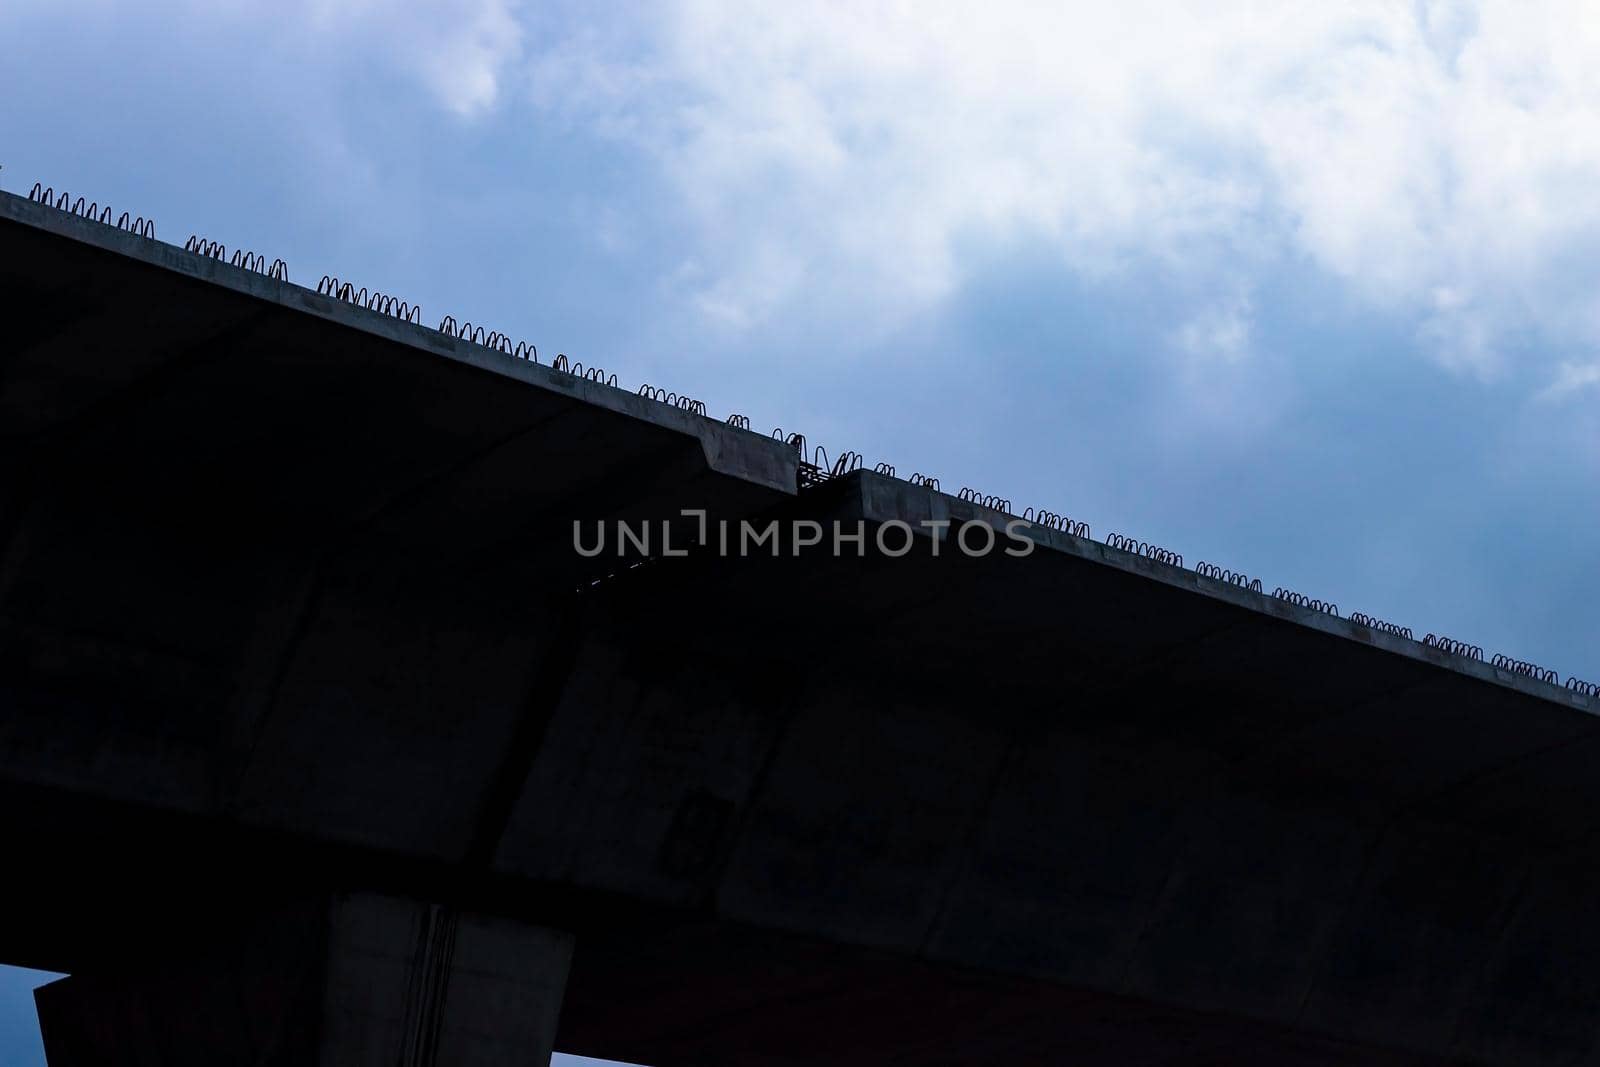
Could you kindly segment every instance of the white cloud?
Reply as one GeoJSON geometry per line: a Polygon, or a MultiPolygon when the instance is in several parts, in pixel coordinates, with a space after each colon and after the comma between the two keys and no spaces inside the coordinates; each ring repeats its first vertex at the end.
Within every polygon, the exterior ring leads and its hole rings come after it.
{"type": "Polygon", "coordinates": [[[1177,349],[1197,362],[1227,365],[1239,363],[1250,354],[1252,330],[1252,310],[1250,297],[1241,293],[1232,300],[1207,309],[1185,322],[1174,334],[1172,342],[1177,349]]]}
{"type": "Polygon", "coordinates": [[[1600,387],[1600,362],[1580,363],[1562,362],[1557,367],[1554,381],[1539,394],[1540,399],[1547,401],[1558,401],[1580,392],[1593,388],[1600,387]]]}
{"type": "Polygon", "coordinates": [[[496,102],[504,69],[520,56],[521,30],[508,4],[500,0],[480,0],[476,3],[455,3],[446,7],[455,14],[456,23],[434,39],[424,53],[422,64],[427,81],[448,105],[458,113],[469,114],[488,108],[496,102]]]}
{"type": "Polygon", "coordinates": [[[300,62],[317,66],[317,76],[375,56],[422,83],[448,109],[464,118],[482,114],[501,99],[507,73],[523,56],[523,30],[518,17],[519,0],[290,0],[270,6],[233,0],[179,0],[169,3],[150,2],[141,13],[156,22],[178,17],[188,28],[204,22],[230,23],[252,35],[254,46],[265,46],[269,39],[291,43],[291,50],[305,53],[300,62]]]}
{"type": "MultiPolygon", "coordinates": [[[[318,36],[386,52],[392,64],[412,70],[448,109],[464,117],[479,114],[494,105],[501,95],[506,71],[521,58],[523,34],[514,0],[301,0],[308,29],[318,36]]],[[[294,18],[293,5],[280,5],[280,17],[294,18]]]]}
{"type": "Polygon", "coordinates": [[[708,272],[695,295],[719,321],[749,324],[817,303],[856,325],[891,325],[945,297],[966,277],[967,254],[1015,240],[1050,243],[1072,267],[1097,277],[1151,261],[1172,269],[1258,274],[1287,258],[1308,261],[1383,310],[1410,316],[1441,362],[1488,377],[1504,370],[1509,333],[1544,330],[1557,345],[1600,340],[1590,289],[1600,240],[1600,10],[1581,0],[1363,0],[1334,4],[1218,0],[1204,5],[1138,0],[1107,4],[862,2],[744,6],[724,0],[680,0],[617,34],[597,27],[546,42],[536,56],[534,83],[539,100],[653,153],[688,207],[708,272]]]}

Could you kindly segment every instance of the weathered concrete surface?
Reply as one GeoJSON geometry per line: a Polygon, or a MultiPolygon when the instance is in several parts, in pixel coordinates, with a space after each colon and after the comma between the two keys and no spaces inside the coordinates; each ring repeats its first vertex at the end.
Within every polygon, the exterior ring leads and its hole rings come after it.
{"type": "Polygon", "coordinates": [[[626,570],[572,552],[572,520],[663,519],[687,541],[686,507],[720,518],[803,516],[856,522],[1000,516],[908,484],[863,473],[796,496],[793,454],[772,442],[272,283],[0,196],[0,320],[20,324],[0,358],[0,848],[30,875],[0,919],[5,959],[93,976],[172,957],[171,939],[309,892],[381,892],[571,932],[578,938],[556,1047],[652,1064],[1052,1062],[1598,1064],[1597,720],[1591,700],[1050,530],[1031,556],[717,559],[702,552],[626,570]]]}
{"type": "MultiPolygon", "coordinates": [[[[1307,627],[1186,589],[1182,574],[1144,576],[1145,562],[1097,560],[1097,545],[1025,558],[746,562],[730,598],[781,607],[801,653],[767,686],[741,672],[740,620],[698,615],[692,644],[660,635],[646,607],[693,587],[727,599],[706,568],[632,593],[629,629],[601,641],[637,665],[611,675],[650,680],[647,695],[566,702],[556,711],[499,861],[513,872],[708,908],[724,924],[809,935],[909,959],[1036,978],[1137,1001],[1118,1027],[1116,1007],[1079,999],[1075,1011],[1041,997],[1036,1015],[1007,1016],[1007,998],[974,996],[957,983],[932,1049],[1082,1056],[1082,1062],[1171,1062],[1176,1048],[1201,1043],[1231,1062],[1291,1062],[1300,1054],[1246,1028],[1210,1031],[1219,1016],[1474,1062],[1594,1062],[1595,918],[1576,901],[1595,887],[1594,715],[1340,635],[1340,623],[1307,627]],[[731,826],[702,869],[672,886],[660,859],[675,816],[698,790],[724,800],[731,826]],[[1103,1061],[1088,1056],[1065,1035],[1105,1035],[1103,1061]],[[691,764],[680,737],[688,729],[695,758],[718,755],[710,771],[691,764]],[[1149,1004],[1183,1005],[1201,1018],[1151,1011],[1149,1004]],[[1002,1040],[987,1022],[990,1009],[1010,1021],[1002,1040]],[[730,697],[726,679],[750,679],[730,697]]],[[[661,972],[659,1030],[630,1042],[601,1032],[604,1006],[577,998],[562,1025],[598,1053],[634,1060],[672,1045],[686,1064],[717,1049],[676,1018],[733,1019],[753,1045],[794,1019],[780,993],[763,1005],[754,967],[723,992],[733,1004],[695,1016],[661,972]]],[[[900,495],[891,514],[909,514],[915,494],[864,476],[837,487],[839,515],[859,514],[885,491],[900,495]]],[[[882,1032],[820,990],[839,979],[815,968],[816,1015],[882,1032]]],[[[639,965],[631,943],[603,965],[591,940],[589,965],[620,982],[639,965]]],[[[913,1010],[889,980],[851,1002],[913,1010]]],[[[1320,1049],[1327,1062],[1376,1062],[1378,1053],[1320,1049]]],[[[722,941],[704,932],[700,954],[722,959],[722,941]]],[[[886,1045],[914,1046],[903,1028],[886,1045]]]]}
{"type": "Polygon", "coordinates": [[[360,892],[308,900],[282,910],[248,917],[244,925],[214,930],[203,944],[176,943],[166,956],[130,970],[64,978],[35,991],[50,1067],[116,1067],[158,1063],[165,1067],[205,1067],[245,1063],[266,1067],[429,1067],[456,1064],[517,1067],[548,1063],[572,949],[571,936],[504,919],[360,892]]]}
{"type": "MultiPolygon", "coordinates": [[[[349,838],[453,855],[472,837],[550,629],[559,627],[565,600],[544,594],[586,580],[570,542],[573,518],[675,516],[684,505],[744,515],[792,495],[796,456],[778,442],[502,355],[115,231],[100,233],[121,255],[4,220],[4,313],[11,339],[0,363],[0,436],[6,461],[0,487],[0,637],[11,712],[4,760],[19,779],[94,788],[181,810],[224,810],[304,828],[331,814],[349,838]],[[406,736],[389,741],[383,770],[360,779],[345,770],[368,738],[314,729],[328,702],[362,708],[406,736]],[[443,802],[416,787],[443,767],[471,786],[443,802]]],[[[109,230],[12,197],[0,197],[0,215],[41,215],[65,230],[109,230]]]]}

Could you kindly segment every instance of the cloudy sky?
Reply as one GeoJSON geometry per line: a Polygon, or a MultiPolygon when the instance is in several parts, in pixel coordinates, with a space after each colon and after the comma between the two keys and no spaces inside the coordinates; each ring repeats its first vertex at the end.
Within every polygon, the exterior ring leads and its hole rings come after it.
{"type": "Polygon", "coordinates": [[[712,0],[604,5],[475,0],[225,2],[9,0],[0,9],[0,187],[23,193],[36,180],[153,216],[164,240],[198,234],[286,259],[296,282],[331,273],[420,302],[429,322],[452,313],[617,373],[625,385],[659,384],[840,449],[1090,521],[1097,536],[1120,531],[1364,612],[1600,681],[1600,59],[1600,8],[1577,0],[1039,3],[798,3],[751,5],[712,0]]]}

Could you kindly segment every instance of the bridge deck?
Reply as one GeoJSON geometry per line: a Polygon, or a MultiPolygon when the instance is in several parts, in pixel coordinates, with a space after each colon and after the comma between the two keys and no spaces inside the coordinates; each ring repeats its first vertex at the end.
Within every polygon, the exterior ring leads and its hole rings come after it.
{"type": "Polygon", "coordinates": [[[1039,530],[1032,555],[724,558],[702,551],[625,571],[572,552],[572,521],[669,520],[681,545],[698,523],[679,514],[856,522],[1004,516],[908,483],[861,472],[797,494],[797,455],[781,443],[0,193],[0,553],[0,827],[13,868],[29,872],[0,918],[0,952],[8,961],[79,971],[150,960],[260,896],[337,885],[452,899],[579,933],[558,1048],[651,1063],[930,1063],[1054,1057],[1084,1063],[1189,1062],[1202,1051],[1230,1062],[1599,1062],[1600,920],[1595,917],[1600,725],[1590,698],[1060,532],[1039,530]]]}

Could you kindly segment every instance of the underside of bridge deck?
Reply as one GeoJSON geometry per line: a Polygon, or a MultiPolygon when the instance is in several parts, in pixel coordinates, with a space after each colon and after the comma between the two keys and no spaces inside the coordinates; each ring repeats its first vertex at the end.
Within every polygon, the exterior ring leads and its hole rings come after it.
{"type": "MultiPolygon", "coordinates": [[[[712,1064],[1598,1063],[1600,733],[1592,699],[1052,528],[1014,525],[1031,550],[1008,555],[1007,515],[884,475],[856,471],[802,491],[795,449],[759,435],[0,193],[0,710],[0,847],[19,878],[0,914],[0,958],[82,977],[51,995],[58,1024],[152,1012],[122,994],[158,971],[179,991],[225,969],[215,949],[297,901],[316,900],[323,947],[380,913],[410,930],[498,930],[544,962],[505,988],[564,987],[555,1048],[667,1067],[712,1064]],[[651,552],[580,554],[573,530],[653,529],[651,552]],[[720,550],[722,520],[781,531],[751,552],[720,550]],[[1000,532],[992,552],[963,554],[956,533],[967,520],[1000,532]],[[796,546],[801,521],[825,531],[820,546],[796,546]]],[[[382,1017],[412,1027],[411,999],[382,1017]]]]}

